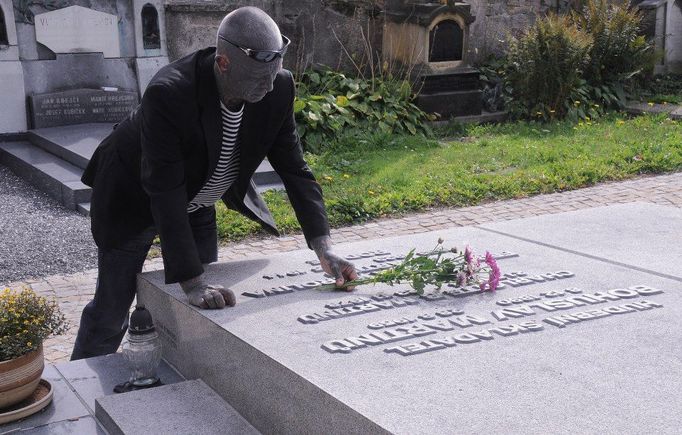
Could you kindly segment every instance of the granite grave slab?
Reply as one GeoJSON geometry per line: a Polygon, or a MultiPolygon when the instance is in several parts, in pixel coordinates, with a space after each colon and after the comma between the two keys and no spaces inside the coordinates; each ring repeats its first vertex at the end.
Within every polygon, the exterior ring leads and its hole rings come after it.
{"type": "Polygon", "coordinates": [[[674,279],[682,280],[682,270],[677,260],[682,259],[682,209],[647,203],[630,203],[530,218],[481,225],[481,228],[568,251],[661,274],[674,279]]]}
{"type": "MultiPolygon", "coordinates": [[[[201,378],[262,433],[531,433],[638,432],[677,433],[681,424],[682,394],[680,343],[682,336],[682,282],[637,268],[476,228],[461,228],[444,231],[341,245],[337,251],[354,259],[361,272],[370,273],[397,261],[412,248],[426,252],[442,236],[448,245],[470,243],[478,252],[487,249],[496,254],[503,272],[502,287],[493,293],[480,293],[475,286],[463,290],[447,287],[418,297],[406,286],[364,286],[351,293],[313,290],[324,279],[310,250],[257,259],[211,265],[206,279],[233,289],[239,294],[237,307],[216,311],[202,311],[188,305],[178,285],[163,285],[163,271],[139,275],[139,298],[152,311],[164,344],[164,357],[187,378],[201,378]]],[[[596,211],[594,216],[604,228],[614,225],[619,213],[596,211]]],[[[667,250],[677,243],[670,232],[682,225],[680,218],[669,230],[667,250]]],[[[573,232],[575,225],[559,229],[573,232]]]]}

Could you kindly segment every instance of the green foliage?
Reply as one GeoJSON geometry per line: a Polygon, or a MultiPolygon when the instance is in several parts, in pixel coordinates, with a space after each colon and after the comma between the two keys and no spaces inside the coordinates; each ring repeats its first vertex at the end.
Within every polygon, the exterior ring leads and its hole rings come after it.
{"type": "Polygon", "coordinates": [[[56,302],[50,301],[43,297],[37,295],[29,288],[25,288],[20,291],[13,291],[8,288],[0,292],[0,362],[14,359],[39,348],[44,339],[52,335],[59,335],[66,331],[67,323],[56,302]]]}
{"type": "Polygon", "coordinates": [[[326,69],[319,71],[307,71],[302,75],[294,108],[299,132],[306,150],[315,153],[320,153],[332,139],[349,130],[375,130],[384,133],[398,133],[427,135],[431,132],[425,122],[433,118],[412,104],[413,96],[411,87],[408,81],[386,78],[365,79],[348,77],[342,73],[326,69]]]}
{"type": "MultiPolygon", "coordinates": [[[[517,122],[498,125],[466,126],[467,138],[440,142],[419,137],[376,133],[346,137],[345,132],[333,142],[329,150],[320,155],[307,154],[306,158],[322,187],[331,224],[335,227],[348,225],[382,217],[443,206],[469,206],[488,201],[525,197],[530,195],[578,188],[609,180],[620,180],[647,173],[658,173],[682,170],[682,124],[662,116],[645,116],[629,119],[617,114],[607,114],[600,118],[573,123],[568,121],[544,123],[534,122],[517,122]]],[[[218,211],[218,223],[221,240],[236,240],[259,232],[257,225],[221,207],[218,211]]],[[[285,233],[298,232],[300,228],[284,192],[268,192],[265,198],[279,228],[285,233]]]]}
{"type": "Polygon", "coordinates": [[[654,77],[646,81],[641,88],[637,90],[636,98],[642,101],[663,104],[667,103],[676,104],[682,104],[682,75],[667,74],[654,77]]]}
{"type": "Polygon", "coordinates": [[[584,90],[581,86],[581,74],[589,59],[588,55],[591,43],[589,36],[575,28],[567,17],[551,15],[539,20],[519,39],[512,41],[508,57],[509,61],[507,73],[507,77],[513,89],[514,100],[510,108],[513,114],[520,117],[532,119],[545,119],[562,118],[570,112],[576,101],[582,101],[584,90]]]}

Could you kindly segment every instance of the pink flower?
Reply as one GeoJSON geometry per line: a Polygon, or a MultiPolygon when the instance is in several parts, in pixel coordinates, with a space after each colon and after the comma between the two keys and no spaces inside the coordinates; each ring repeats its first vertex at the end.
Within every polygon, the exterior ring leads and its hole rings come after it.
{"type": "Polygon", "coordinates": [[[470,246],[467,245],[464,252],[464,256],[466,264],[467,265],[466,270],[467,278],[470,278],[476,275],[480,268],[480,263],[478,259],[474,254],[470,246]]]}
{"type": "Polygon", "coordinates": [[[468,244],[465,248],[464,254],[465,262],[470,265],[473,259],[473,252],[470,246],[468,244]]]}
{"type": "Polygon", "coordinates": [[[498,287],[500,279],[501,273],[499,268],[494,257],[490,252],[486,251],[485,262],[490,268],[489,276],[488,281],[480,284],[481,290],[485,290],[487,284],[489,291],[494,291],[498,287]]]}

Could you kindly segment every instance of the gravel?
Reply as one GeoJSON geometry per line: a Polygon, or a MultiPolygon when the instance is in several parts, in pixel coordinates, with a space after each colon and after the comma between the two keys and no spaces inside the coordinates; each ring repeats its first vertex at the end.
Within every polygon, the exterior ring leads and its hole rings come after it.
{"type": "Polygon", "coordinates": [[[0,286],[16,281],[58,274],[66,274],[96,268],[97,250],[91,235],[89,219],[75,211],[66,209],[53,199],[28,184],[5,167],[0,165],[0,286]]]}

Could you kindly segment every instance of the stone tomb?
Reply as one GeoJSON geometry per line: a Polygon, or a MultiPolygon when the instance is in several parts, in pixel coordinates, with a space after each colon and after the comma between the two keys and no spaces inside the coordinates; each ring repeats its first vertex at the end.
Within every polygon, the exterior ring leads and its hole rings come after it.
{"type": "Polygon", "coordinates": [[[46,94],[34,95],[30,97],[33,128],[42,128],[66,125],[101,122],[106,123],[117,123],[124,119],[133,110],[138,106],[138,100],[137,93],[122,91],[108,91],[97,89],[78,89],[46,94]]]}
{"type": "MultiPolygon", "coordinates": [[[[626,262],[633,256],[621,255],[616,262],[601,256],[609,251],[587,242],[588,233],[577,231],[570,249],[513,236],[522,230],[523,219],[507,226],[507,235],[493,229],[463,228],[338,246],[339,253],[355,256],[356,265],[369,273],[398,260],[413,247],[426,252],[442,236],[448,246],[469,242],[481,253],[485,248],[497,254],[504,274],[501,288],[495,293],[478,293],[475,287],[463,290],[444,287],[439,294],[429,289],[423,298],[413,294],[408,286],[363,286],[352,293],[311,290],[323,278],[311,250],[210,266],[208,281],[233,288],[238,294],[238,306],[220,311],[202,311],[188,305],[178,285],[164,286],[162,272],[145,273],[139,277],[139,299],[152,310],[164,344],[164,358],[189,379],[201,378],[263,433],[480,433],[679,432],[682,403],[680,344],[682,337],[682,273],[660,270],[655,260],[644,267],[626,262]]],[[[577,212],[584,220],[590,213],[602,223],[596,230],[605,241],[630,236],[620,232],[619,223],[639,217],[641,252],[663,255],[680,242],[675,233],[682,225],[682,210],[662,207],[638,205],[577,212]],[[643,234],[655,228],[651,245],[643,234]],[[661,226],[663,218],[674,225],[661,226]]],[[[544,231],[572,232],[569,214],[536,218],[528,223],[544,231]]]]}

